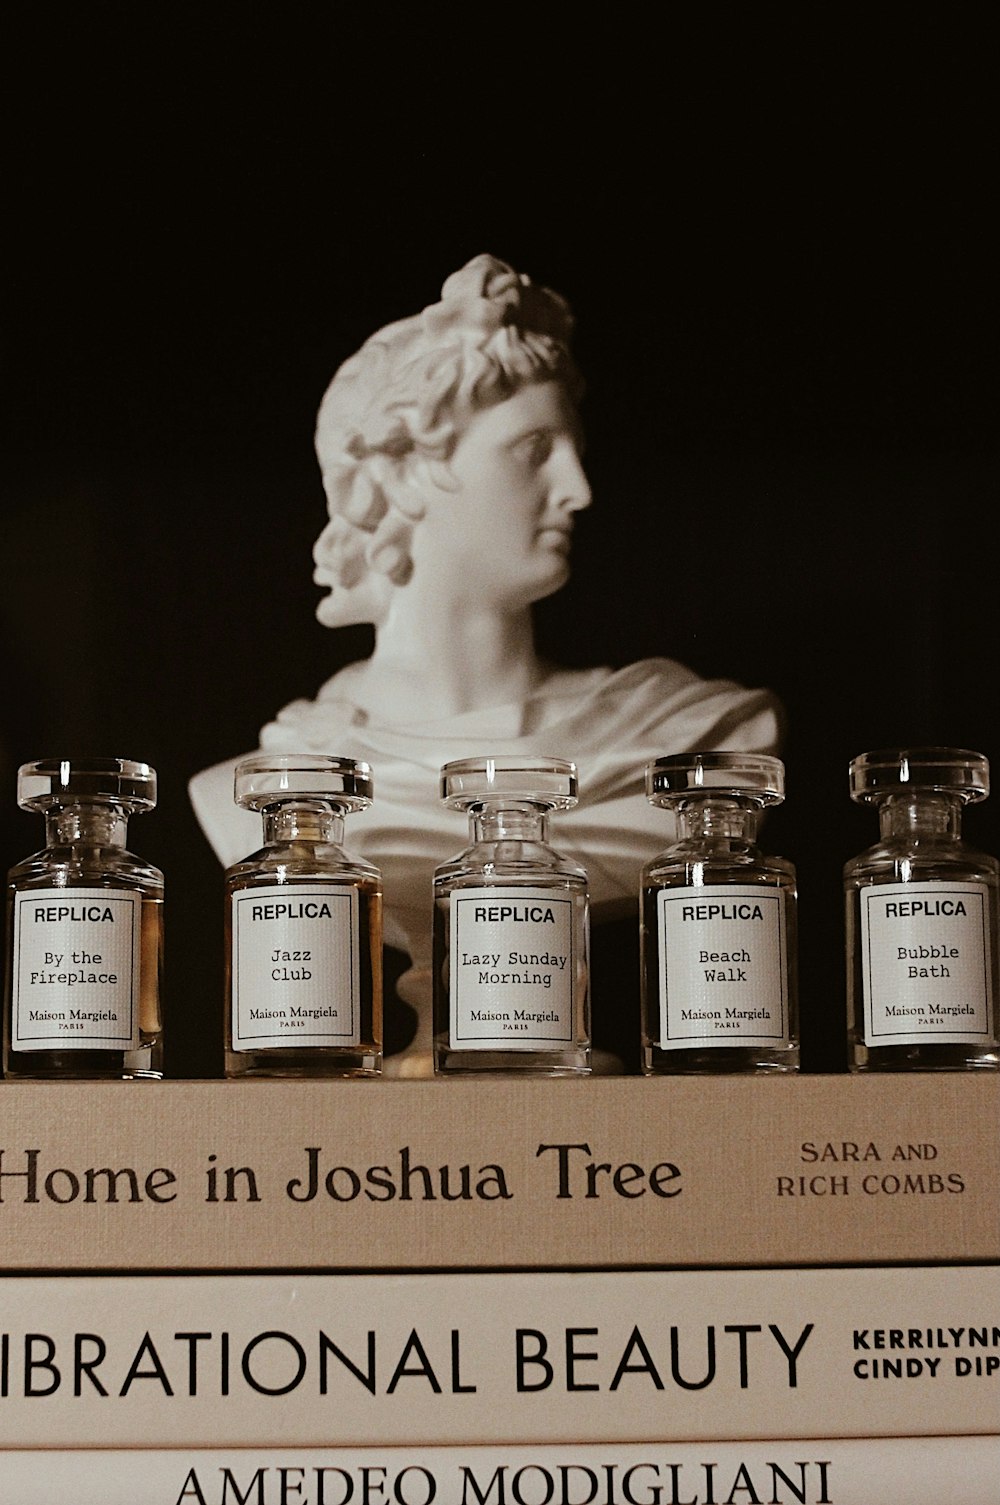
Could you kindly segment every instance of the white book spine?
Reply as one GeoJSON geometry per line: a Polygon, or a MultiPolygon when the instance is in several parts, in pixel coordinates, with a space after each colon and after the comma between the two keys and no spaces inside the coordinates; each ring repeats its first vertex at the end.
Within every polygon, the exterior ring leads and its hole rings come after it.
{"type": "Polygon", "coordinates": [[[794,1270],[392,1275],[49,1277],[0,1279],[0,1447],[105,1446],[538,1444],[579,1440],[626,1443],[652,1440],[1000,1433],[1000,1266],[794,1270]]]}

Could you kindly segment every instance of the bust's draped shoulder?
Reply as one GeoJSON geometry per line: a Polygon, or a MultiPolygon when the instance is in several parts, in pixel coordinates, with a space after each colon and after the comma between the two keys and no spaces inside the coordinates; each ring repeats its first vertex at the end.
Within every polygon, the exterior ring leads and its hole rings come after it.
{"type": "Polygon", "coordinates": [[[615,670],[607,668],[562,673],[520,703],[392,728],[369,718],[347,695],[350,680],[336,674],[313,700],[294,700],[260,731],[261,748],[277,751],[330,753],[369,760],[374,770],[375,799],[372,809],[351,823],[356,846],[384,868],[388,906],[393,872],[401,883],[418,885],[423,903],[435,864],[459,851],[466,835],[462,819],[439,806],[438,777],[442,763],[460,757],[521,753],[573,759],[579,767],[580,805],[553,823],[553,842],[588,869],[595,912],[634,903],[640,865],[668,844],[673,834],[669,815],[650,806],[644,795],[644,765],[655,757],[687,751],[723,749],[779,752],[783,722],[780,704],[768,690],[745,688],[729,680],[705,680],[675,660],[655,657],[615,670]]]}
{"type": "Polygon", "coordinates": [[[355,704],[342,673],[326,682],[314,700],[293,700],[261,729],[260,746],[278,751],[329,751],[331,736],[344,737],[402,758],[428,762],[436,768],[451,757],[524,751],[569,757],[581,764],[584,751],[610,755],[609,735],[619,734],[626,763],[633,761],[636,744],[650,748],[649,757],[675,752],[728,748],[776,752],[781,741],[782,715],[778,700],[766,689],[747,689],[727,679],[705,680],[684,665],[666,658],[653,658],[617,670],[602,668],[560,674],[520,703],[472,711],[456,717],[389,726],[374,720],[355,704]],[[552,739],[565,744],[557,753],[552,739]]]}

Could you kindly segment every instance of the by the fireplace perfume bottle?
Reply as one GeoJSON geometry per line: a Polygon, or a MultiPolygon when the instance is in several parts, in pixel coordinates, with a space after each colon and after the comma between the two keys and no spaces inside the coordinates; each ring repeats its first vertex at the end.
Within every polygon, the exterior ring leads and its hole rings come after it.
{"type": "Polygon", "coordinates": [[[849,1065],[850,1070],[996,1069],[998,1065],[997,973],[998,859],[971,849],[961,838],[962,806],[985,799],[989,792],[989,760],[979,752],[945,747],[877,750],[855,757],[848,768],[852,799],[876,806],[881,840],[845,865],[849,1065]]]}
{"type": "Polygon", "coordinates": [[[469,814],[469,844],[459,855],[437,868],[434,879],[434,1062],[436,1073],[505,1072],[566,1077],[590,1071],[588,878],[584,870],[548,845],[549,813],[572,808],[578,802],[576,765],[559,759],[499,756],[449,762],[441,769],[440,794],[444,805],[469,814]]]}
{"type": "Polygon", "coordinates": [[[794,1071],[798,1065],[795,867],[785,858],[765,854],[756,843],[762,812],[784,798],[784,767],[776,757],[741,752],[715,751],[662,757],[646,766],[647,799],[675,814],[678,840],[643,868],[641,879],[642,1068],[645,1074],[769,1072],[794,1071]]]}
{"type": "Polygon", "coordinates": [[[17,796],[20,807],[45,815],[46,847],[10,869],[8,877],[8,949],[3,1068],[8,1079],[159,1079],[162,1075],[161,989],[164,885],[162,872],[125,849],[128,816],[153,810],[156,803],[156,773],[148,764],[119,759],[45,759],[23,765],[18,771],[17,796]]]}
{"type": "Polygon", "coordinates": [[[239,806],[262,813],[264,846],[225,872],[227,995],[224,1066],[228,1077],[376,1077],[382,1067],[382,888],[379,870],[343,847],[344,816],[370,806],[374,785],[369,764],[335,756],[258,754],[239,762],[234,773],[234,799],[239,806]]]}

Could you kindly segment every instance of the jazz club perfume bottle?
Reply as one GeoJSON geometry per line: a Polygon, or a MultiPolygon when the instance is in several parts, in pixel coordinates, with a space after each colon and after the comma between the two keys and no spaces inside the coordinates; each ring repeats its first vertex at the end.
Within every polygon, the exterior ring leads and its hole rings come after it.
{"type": "Polygon", "coordinates": [[[641,883],[642,1068],[645,1074],[791,1071],[798,1067],[796,936],[796,874],[790,861],[763,853],[755,842],[763,811],[784,798],[784,766],[777,758],[750,753],[721,751],[664,756],[646,766],[647,799],[675,814],[679,839],[643,869],[641,883]]]}
{"type": "Polygon", "coordinates": [[[872,751],[854,758],[849,767],[851,798],[877,808],[881,840],[844,866],[846,908],[849,1068],[853,1070],[995,1069],[998,1065],[997,972],[998,860],[969,848],[961,838],[962,806],[988,797],[989,761],[979,752],[943,747],[872,751]]]}
{"type": "Polygon", "coordinates": [[[437,867],[434,879],[434,1060],[437,1073],[506,1072],[566,1077],[590,1071],[588,878],[584,870],[548,845],[549,813],[574,807],[577,801],[576,765],[556,759],[509,756],[452,761],[441,769],[440,792],[444,805],[469,814],[469,844],[457,857],[437,867]]]}
{"type": "Polygon", "coordinates": [[[156,773],[148,764],[120,759],[50,759],[29,763],[18,769],[17,798],[21,807],[45,815],[46,847],[12,868],[8,876],[8,954],[3,1068],[8,1079],[157,1079],[162,1076],[161,989],[164,885],[162,873],[125,849],[128,816],[153,810],[156,803],[156,773]]]}
{"type": "Polygon", "coordinates": [[[382,1067],[382,888],[379,870],[343,848],[344,817],[370,806],[374,786],[367,763],[332,756],[258,754],[240,762],[234,772],[235,803],[263,815],[263,847],[227,870],[225,879],[227,992],[224,1068],[228,1077],[375,1077],[382,1067]]]}

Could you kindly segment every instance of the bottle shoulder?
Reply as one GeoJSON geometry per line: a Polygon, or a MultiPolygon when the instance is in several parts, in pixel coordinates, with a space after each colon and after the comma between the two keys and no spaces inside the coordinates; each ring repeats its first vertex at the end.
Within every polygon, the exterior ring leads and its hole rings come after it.
{"type": "Polygon", "coordinates": [[[8,885],[11,890],[86,887],[112,888],[116,887],[135,888],[153,893],[163,893],[164,876],[161,870],[123,847],[87,847],[80,845],[46,847],[32,854],[10,868],[8,872],[8,885]]]}
{"type": "Polygon", "coordinates": [[[983,881],[996,885],[1000,880],[1000,860],[959,840],[899,839],[879,841],[846,862],[843,871],[846,883],[933,881],[937,878],[950,878],[954,881],[983,881]]]}
{"type": "Polygon", "coordinates": [[[315,881],[351,882],[364,881],[369,884],[378,884],[381,880],[381,872],[375,865],[339,844],[294,841],[287,843],[266,845],[229,867],[225,875],[228,884],[238,883],[242,886],[264,886],[315,881]]]}
{"type": "Polygon", "coordinates": [[[677,843],[656,856],[642,868],[641,881],[643,886],[662,884],[702,886],[713,884],[751,884],[756,883],[786,886],[796,881],[795,865],[787,858],[763,852],[752,844],[742,844],[723,847],[691,841],[677,843]]]}

